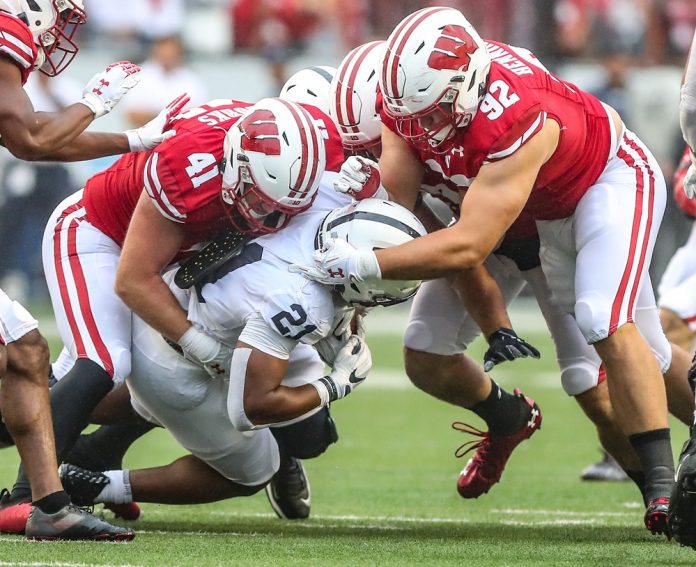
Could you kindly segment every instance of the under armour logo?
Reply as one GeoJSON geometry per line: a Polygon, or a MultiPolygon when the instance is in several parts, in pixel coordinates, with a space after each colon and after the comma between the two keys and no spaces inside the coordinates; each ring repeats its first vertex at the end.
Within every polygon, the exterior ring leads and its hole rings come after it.
{"type": "Polygon", "coordinates": [[[210,368],[215,371],[218,375],[223,374],[225,374],[225,370],[219,363],[215,363],[215,364],[210,365],[210,368]]]}
{"type": "Polygon", "coordinates": [[[456,147],[455,147],[450,150],[452,154],[458,154],[460,158],[461,157],[464,155],[464,151],[462,146],[458,146],[456,147]]]}
{"type": "Polygon", "coordinates": [[[344,273],[341,267],[336,270],[330,269],[329,268],[328,273],[329,277],[334,278],[342,278],[344,277],[344,273]]]}
{"type": "Polygon", "coordinates": [[[103,93],[102,88],[105,87],[109,86],[110,82],[103,79],[100,79],[100,85],[94,88],[92,92],[98,95],[102,95],[103,93]]]}
{"type": "Polygon", "coordinates": [[[536,420],[539,415],[539,410],[535,408],[532,408],[531,413],[530,419],[527,423],[527,426],[531,428],[535,426],[535,424],[536,420]]]}

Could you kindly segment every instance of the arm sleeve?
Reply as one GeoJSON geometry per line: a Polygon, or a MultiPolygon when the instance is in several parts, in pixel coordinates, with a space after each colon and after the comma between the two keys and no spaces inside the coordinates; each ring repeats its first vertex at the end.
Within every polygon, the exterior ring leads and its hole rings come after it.
{"type": "Polygon", "coordinates": [[[248,320],[238,340],[251,346],[269,355],[285,360],[289,359],[290,353],[298,341],[281,335],[268,324],[261,315],[257,313],[248,320]]]}
{"type": "Polygon", "coordinates": [[[683,84],[681,89],[680,112],[680,124],[683,136],[686,142],[692,150],[696,149],[696,33],[690,49],[690,50],[685,72],[683,84]]]}

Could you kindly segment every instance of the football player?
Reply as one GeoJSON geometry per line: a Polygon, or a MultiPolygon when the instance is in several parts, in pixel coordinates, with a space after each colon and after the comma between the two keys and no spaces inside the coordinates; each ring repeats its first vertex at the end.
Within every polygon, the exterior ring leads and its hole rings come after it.
{"type": "MultiPolygon", "coordinates": [[[[502,444],[497,440],[491,442],[491,432],[499,431],[511,416],[504,402],[508,394],[503,391],[497,397],[497,387],[475,362],[462,353],[483,329],[491,329],[486,335],[492,337],[485,365],[508,358],[505,345],[515,354],[516,344],[507,323],[494,318],[507,316],[503,310],[486,304],[496,289],[478,290],[470,278],[426,282],[418,292],[405,335],[405,366],[410,378],[417,387],[452,404],[462,405],[482,414],[489,427],[487,460],[475,457],[466,466],[457,485],[463,497],[477,497],[499,479],[510,452],[498,452],[499,460],[495,463],[490,454],[502,444]],[[496,394],[487,401],[479,395],[480,382],[488,382],[487,390],[496,394]],[[487,466],[486,474],[473,477],[486,482],[469,483],[476,466],[487,466]],[[507,342],[496,340],[501,334],[507,342]]],[[[555,342],[563,387],[569,395],[573,395],[596,426],[602,444],[616,454],[642,491],[643,477],[635,451],[616,423],[608,397],[607,384],[597,354],[585,341],[570,314],[562,312],[551,300],[551,293],[540,266],[538,236],[535,230],[529,238],[517,239],[508,235],[484,264],[502,292],[501,304],[509,304],[526,284],[535,295],[555,342]]],[[[379,183],[379,166],[366,156],[377,157],[381,154],[381,120],[378,110],[377,73],[386,47],[385,42],[371,42],[354,50],[342,61],[332,86],[331,111],[347,152],[354,154],[342,166],[336,189],[358,198],[385,191],[379,183]]],[[[666,378],[672,386],[669,396],[673,413],[688,424],[694,411],[686,379],[689,362],[688,352],[667,345],[662,333],[648,336],[667,368],[666,378]]],[[[465,188],[458,186],[427,161],[420,191],[444,203],[456,218],[465,188]]],[[[637,314],[640,326],[655,328],[655,309],[637,314]]],[[[523,343],[519,348],[520,355],[531,347],[523,343]]]]}
{"type": "Polygon", "coordinates": [[[437,6],[421,10],[405,18],[391,34],[379,76],[384,100],[381,169],[385,187],[416,196],[419,192],[424,162],[431,161],[456,183],[468,187],[457,223],[402,246],[376,251],[357,251],[342,240],[331,241],[304,272],[320,281],[342,283],[380,276],[391,279],[439,278],[482,264],[514,222],[538,225],[543,270],[556,301],[564,311],[573,315],[586,341],[594,346],[606,369],[611,402],[619,424],[635,449],[646,477],[644,492],[648,501],[644,521],[651,533],[669,534],[667,515],[673,472],[665,388],[656,357],[634,324],[636,310],[655,308],[647,270],[665,204],[665,183],[654,157],[636,135],[626,129],[616,111],[576,87],[552,75],[529,51],[492,41],[484,43],[460,11],[437,6]]]}
{"type": "MultiPolygon", "coordinates": [[[[160,116],[141,129],[119,134],[84,132],[93,120],[107,114],[138,81],[139,67],[128,62],[116,62],[92,78],[85,87],[82,100],[57,113],[35,112],[23,86],[31,72],[38,70],[54,77],[68,66],[78,51],[74,38],[79,27],[86,21],[83,0],[0,0],[0,142],[17,158],[29,160],[84,160],[152,147],[171,134],[164,134],[162,130],[166,117],[160,116]]],[[[35,538],[133,539],[133,531],[110,526],[93,518],[82,510],[70,506],[55,471],[56,462],[46,381],[48,370],[48,348],[37,328],[37,322],[23,307],[0,291],[0,312],[2,343],[0,350],[3,383],[1,404],[4,422],[16,443],[32,485],[32,493],[25,496],[34,502],[31,519],[27,527],[27,536],[35,538]]],[[[0,531],[13,527],[15,519],[0,509],[0,531]]],[[[3,492],[0,508],[12,502],[3,492]]],[[[25,515],[19,522],[23,532],[26,521],[25,515]]]]}
{"type": "Polygon", "coordinates": [[[324,175],[321,194],[311,209],[296,216],[283,231],[253,240],[243,250],[187,293],[172,287],[193,325],[201,331],[235,347],[225,365],[230,375],[211,378],[200,364],[187,358],[155,331],[136,319],[134,325],[132,374],[128,379],[134,406],[141,415],[165,426],[191,454],[163,467],[131,471],[91,472],[64,464],[61,478],[73,498],[80,503],[144,501],[177,504],[199,503],[252,494],[266,484],[278,466],[278,448],[267,426],[293,423],[350,394],[364,381],[372,364],[361,321],[351,333],[354,309],[399,303],[414,295],[420,282],[365,281],[356,285],[332,287],[311,282],[287,271],[290,264],[309,260],[316,246],[332,235],[346,239],[361,249],[390,246],[421,236],[426,231],[412,214],[392,202],[370,199],[330,211],[338,203],[348,201],[330,188],[336,173],[324,175]],[[333,370],[324,376],[323,359],[333,370]]]}
{"type": "MultiPolygon", "coordinates": [[[[669,520],[675,539],[682,545],[696,549],[696,427],[692,425],[690,438],[685,442],[680,455],[669,510],[669,520]]],[[[683,191],[691,199],[696,198],[696,172],[694,148],[696,148],[696,33],[692,43],[684,75],[680,104],[680,123],[683,136],[686,141],[691,162],[683,179],[683,191]]],[[[692,384],[696,383],[696,362],[689,372],[689,378],[692,384]]],[[[693,294],[693,290],[687,289],[689,297],[693,294]]],[[[688,207],[689,211],[694,211],[693,207],[688,207]]]]}
{"type": "MultiPolygon", "coordinates": [[[[106,170],[92,177],[84,188],[60,203],[47,223],[43,244],[44,268],[61,338],[75,361],[70,371],[51,389],[57,452],[61,462],[87,423],[92,410],[107,393],[131,373],[131,311],[114,290],[123,288],[116,274],[123,250],[140,259],[140,267],[149,274],[158,261],[160,271],[194,244],[207,240],[230,225],[247,232],[272,232],[284,226],[294,214],[310,206],[327,160],[323,136],[309,109],[277,99],[265,99],[255,105],[229,100],[218,100],[178,115],[171,126],[178,133],[155,150],[127,154],[106,170]],[[235,144],[223,147],[228,129],[236,132],[235,144]]],[[[230,348],[193,328],[157,271],[157,279],[151,279],[147,299],[165,286],[165,297],[160,306],[162,316],[179,309],[184,319],[183,331],[165,335],[180,345],[189,357],[200,361],[216,377],[230,348]],[[170,295],[174,304],[166,303],[170,295]]],[[[20,518],[27,513],[28,484],[21,471],[12,493],[13,513],[20,518]]],[[[128,259],[126,271],[134,266],[128,259]]]]}

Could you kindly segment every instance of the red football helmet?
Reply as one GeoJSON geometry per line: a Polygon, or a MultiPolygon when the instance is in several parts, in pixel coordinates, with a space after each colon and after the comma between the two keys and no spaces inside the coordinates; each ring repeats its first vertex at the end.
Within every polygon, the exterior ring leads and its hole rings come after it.
{"type": "Polygon", "coordinates": [[[308,111],[298,104],[278,98],[267,98],[250,107],[245,115],[231,127],[225,138],[222,189],[221,195],[227,215],[235,228],[244,233],[257,235],[275,232],[285,227],[292,217],[310,207],[316,196],[320,179],[324,172],[326,164],[326,153],[323,136],[308,111]]]}
{"type": "Polygon", "coordinates": [[[38,47],[39,56],[35,66],[48,76],[55,76],[64,70],[72,61],[78,51],[78,47],[74,40],[75,35],[79,26],[87,21],[83,0],[0,0],[0,10],[7,12],[23,20],[29,28],[38,47]]]}
{"type": "Polygon", "coordinates": [[[395,119],[397,127],[402,136],[414,142],[428,142],[431,147],[442,147],[455,136],[456,128],[466,127],[473,119],[484,93],[491,62],[484,42],[459,10],[443,7],[433,7],[420,10],[406,17],[395,29],[387,40],[387,52],[381,67],[380,81],[386,112],[395,119]]]}

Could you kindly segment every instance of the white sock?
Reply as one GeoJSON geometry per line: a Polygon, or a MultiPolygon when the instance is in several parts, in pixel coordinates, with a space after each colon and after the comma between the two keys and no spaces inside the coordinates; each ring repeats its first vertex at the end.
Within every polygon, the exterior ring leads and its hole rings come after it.
{"type": "Polygon", "coordinates": [[[105,503],[123,504],[132,502],[132,492],[129,477],[129,470],[113,470],[102,473],[109,477],[110,482],[100,493],[95,499],[95,503],[105,503]]]}

